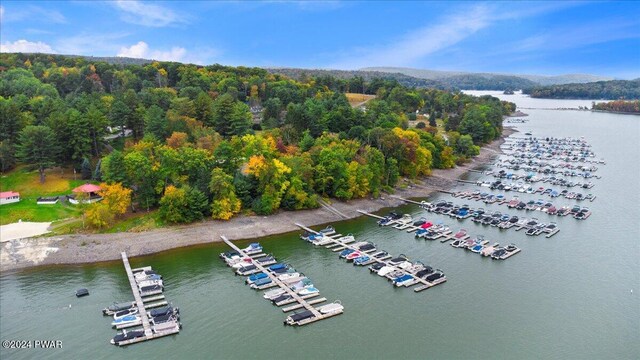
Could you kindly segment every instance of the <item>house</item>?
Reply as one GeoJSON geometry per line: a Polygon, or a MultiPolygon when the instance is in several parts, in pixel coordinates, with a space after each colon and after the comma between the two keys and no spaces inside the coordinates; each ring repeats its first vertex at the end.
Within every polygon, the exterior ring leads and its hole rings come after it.
{"type": "Polygon", "coordinates": [[[1,205],[18,202],[20,201],[20,195],[18,192],[8,191],[6,192],[0,192],[0,205],[1,205]]]}

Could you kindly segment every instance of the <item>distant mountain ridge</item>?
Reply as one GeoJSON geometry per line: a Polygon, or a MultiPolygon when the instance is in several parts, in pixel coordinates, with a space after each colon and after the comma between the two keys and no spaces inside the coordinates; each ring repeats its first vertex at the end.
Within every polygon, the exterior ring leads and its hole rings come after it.
{"type": "Polygon", "coordinates": [[[375,78],[389,79],[397,81],[404,86],[420,88],[434,88],[444,90],[451,90],[458,89],[436,80],[419,78],[398,73],[356,70],[339,70],[317,69],[289,68],[284,67],[280,68],[263,68],[271,73],[284,75],[291,78],[300,80],[303,76],[332,76],[341,79],[349,79],[357,76],[361,77],[366,81],[370,81],[375,78]]]}
{"type": "Polygon", "coordinates": [[[614,78],[610,77],[587,74],[568,74],[552,76],[521,74],[480,73],[467,72],[445,71],[421,69],[397,67],[366,67],[359,70],[368,71],[373,71],[399,73],[419,78],[442,81],[446,83],[450,82],[454,82],[461,77],[477,79],[510,79],[515,81],[515,79],[525,79],[534,83],[529,85],[557,85],[573,83],[584,83],[601,81],[614,80],[614,78]]]}
{"type": "MultiPolygon", "coordinates": [[[[446,71],[396,67],[369,67],[358,70],[336,70],[324,69],[280,68],[263,68],[271,73],[282,74],[295,79],[299,79],[305,75],[317,76],[330,75],[342,79],[347,79],[359,76],[366,81],[370,81],[375,78],[389,79],[398,81],[403,86],[422,88],[435,88],[445,90],[467,89],[472,90],[501,90],[531,89],[548,86],[570,84],[580,84],[614,80],[610,77],[585,74],[569,74],[553,76],[518,74],[478,73],[458,71],[446,71]]],[[[80,55],[69,55],[55,54],[60,56],[85,58],[89,61],[101,61],[118,65],[145,65],[156,60],[124,57],[100,57],[80,55]]]]}

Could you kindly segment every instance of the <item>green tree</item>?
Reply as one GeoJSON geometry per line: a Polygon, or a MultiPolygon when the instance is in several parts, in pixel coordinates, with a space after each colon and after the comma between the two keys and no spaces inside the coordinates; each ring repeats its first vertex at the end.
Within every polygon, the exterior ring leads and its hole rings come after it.
{"type": "Polygon", "coordinates": [[[213,101],[209,95],[204,92],[200,92],[197,96],[194,102],[194,115],[196,119],[200,121],[204,124],[208,126],[213,126],[213,101]]]}
{"type": "Polygon", "coordinates": [[[86,180],[91,179],[92,175],[91,165],[88,159],[86,157],[82,159],[81,168],[81,175],[83,180],[86,180]]]}
{"type": "Polygon", "coordinates": [[[89,134],[91,141],[92,148],[96,156],[99,156],[101,151],[101,145],[105,134],[105,130],[108,124],[108,121],[105,115],[101,112],[99,108],[92,104],[84,115],[88,123],[89,129],[89,134]]]}
{"type": "Polygon", "coordinates": [[[121,183],[125,184],[125,186],[129,184],[127,176],[123,153],[115,149],[112,153],[105,157],[101,163],[101,170],[102,176],[105,181],[109,183],[121,183]]]}
{"type": "Polygon", "coordinates": [[[14,168],[16,164],[15,153],[15,149],[12,143],[8,141],[0,141],[0,172],[4,173],[5,172],[10,170],[14,168]]]}
{"type": "Polygon", "coordinates": [[[33,166],[39,170],[41,184],[45,182],[45,170],[55,165],[58,159],[59,147],[53,131],[48,126],[26,126],[19,134],[16,155],[20,160],[33,166]]]}
{"type": "Polygon", "coordinates": [[[216,98],[213,103],[212,119],[216,131],[223,136],[230,136],[233,132],[231,121],[232,115],[235,109],[235,99],[229,94],[224,94],[216,98]]]}
{"type": "Polygon", "coordinates": [[[233,108],[230,119],[230,135],[236,135],[241,136],[247,133],[251,127],[252,123],[252,116],[248,106],[245,104],[237,101],[233,108]]]}
{"type": "Polygon", "coordinates": [[[241,203],[235,193],[235,189],[232,182],[233,178],[221,169],[216,168],[211,172],[210,190],[212,195],[211,212],[214,219],[228,220],[235,214],[239,212],[241,208],[241,203]]]}
{"type": "Polygon", "coordinates": [[[305,130],[302,138],[300,141],[299,145],[302,151],[305,152],[309,150],[314,145],[315,141],[313,137],[310,134],[309,130],[305,130]]]}
{"type": "Polygon", "coordinates": [[[89,155],[91,151],[91,141],[89,125],[88,119],[75,109],[69,109],[66,114],[69,126],[69,146],[72,150],[71,159],[78,162],[89,155]]]}
{"type": "Polygon", "coordinates": [[[163,140],[169,136],[169,135],[167,130],[168,126],[164,111],[160,107],[156,105],[151,105],[146,111],[144,115],[145,131],[146,133],[151,134],[158,140],[163,140]]]}

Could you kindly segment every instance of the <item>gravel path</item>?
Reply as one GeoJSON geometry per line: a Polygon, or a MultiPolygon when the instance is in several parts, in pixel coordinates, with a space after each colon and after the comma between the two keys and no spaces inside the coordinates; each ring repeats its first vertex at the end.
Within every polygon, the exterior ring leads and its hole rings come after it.
{"type": "MultiPolygon", "coordinates": [[[[220,241],[220,235],[225,235],[232,240],[255,238],[300,230],[293,224],[297,222],[311,226],[344,220],[341,216],[323,207],[318,209],[289,212],[283,211],[270,216],[239,216],[228,221],[209,220],[184,226],[175,226],[138,233],[129,233],[69,235],[57,237],[24,239],[5,242],[0,249],[0,272],[41,265],[90,263],[120,259],[120,252],[125,250],[130,257],[146,255],[181,247],[220,241]]],[[[456,180],[470,169],[481,166],[489,162],[500,153],[500,146],[505,140],[499,139],[481,149],[480,155],[465,165],[446,170],[435,169],[430,177],[413,181],[407,188],[397,190],[395,195],[406,198],[418,198],[425,197],[439,189],[449,189],[457,184],[456,180]]],[[[373,212],[386,207],[395,207],[402,204],[402,201],[389,196],[378,199],[359,199],[346,202],[335,201],[330,205],[349,218],[361,216],[357,209],[373,212]]],[[[505,127],[503,134],[504,138],[515,131],[505,127]]]]}

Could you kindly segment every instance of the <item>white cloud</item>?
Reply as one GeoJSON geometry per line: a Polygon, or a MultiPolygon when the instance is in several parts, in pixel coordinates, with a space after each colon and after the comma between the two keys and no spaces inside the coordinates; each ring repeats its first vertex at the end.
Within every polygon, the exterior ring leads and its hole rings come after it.
{"type": "Polygon", "coordinates": [[[370,66],[407,66],[428,55],[451,46],[461,41],[491,24],[491,12],[487,7],[479,5],[449,16],[436,23],[416,30],[409,33],[392,43],[372,48],[355,50],[356,54],[352,54],[330,67],[334,68],[352,69],[370,66]]]}
{"type": "Polygon", "coordinates": [[[64,15],[59,11],[51,9],[47,9],[37,6],[30,5],[30,6],[21,7],[17,10],[5,13],[5,8],[0,6],[0,19],[4,22],[16,22],[25,21],[32,22],[37,21],[61,24],[66,23],[67,21],[64,15]]]}
{"type": "Polygon", "coordinates": [[[185,57],[187,53],[186,49],[181,47],[174,47],[167,51],[151,50],[148,45],[148,44],[143,41],[139,41],[139,42],[129,47],[122,47],[116,56],[121,57],[141,58],[165,61],[174,61],[179,62],[186,61],[185,57]]]}
{"type": "Polygon", "coordinates": [[[24,53],[55,53],[51,46],[43,42],[33,42],[26,40],[22,39],[14,42],[10,42],[0,43],[0,52],[5,53],[19,52],[24,53]]]}
{"type": "Polygon", "coordinates": [[[126,22],[138,25],[153,27],[162,27],[186,22],[186,18],[170,9],[156,4],[149,4],[138,1],[130,1],[119,0],[113,3],[113,5],[122,12],[121,19],[126,22]]]}
{"type": "Polygon", "coordinates": [[[611,18],[578,26],[559,26],[528,37],[511,46],[514,51],[541,51],[571,49],[591,45],[626,39],[636,39],[640,38],[640,21],[626,21],[622,19],[611,18]]]}

